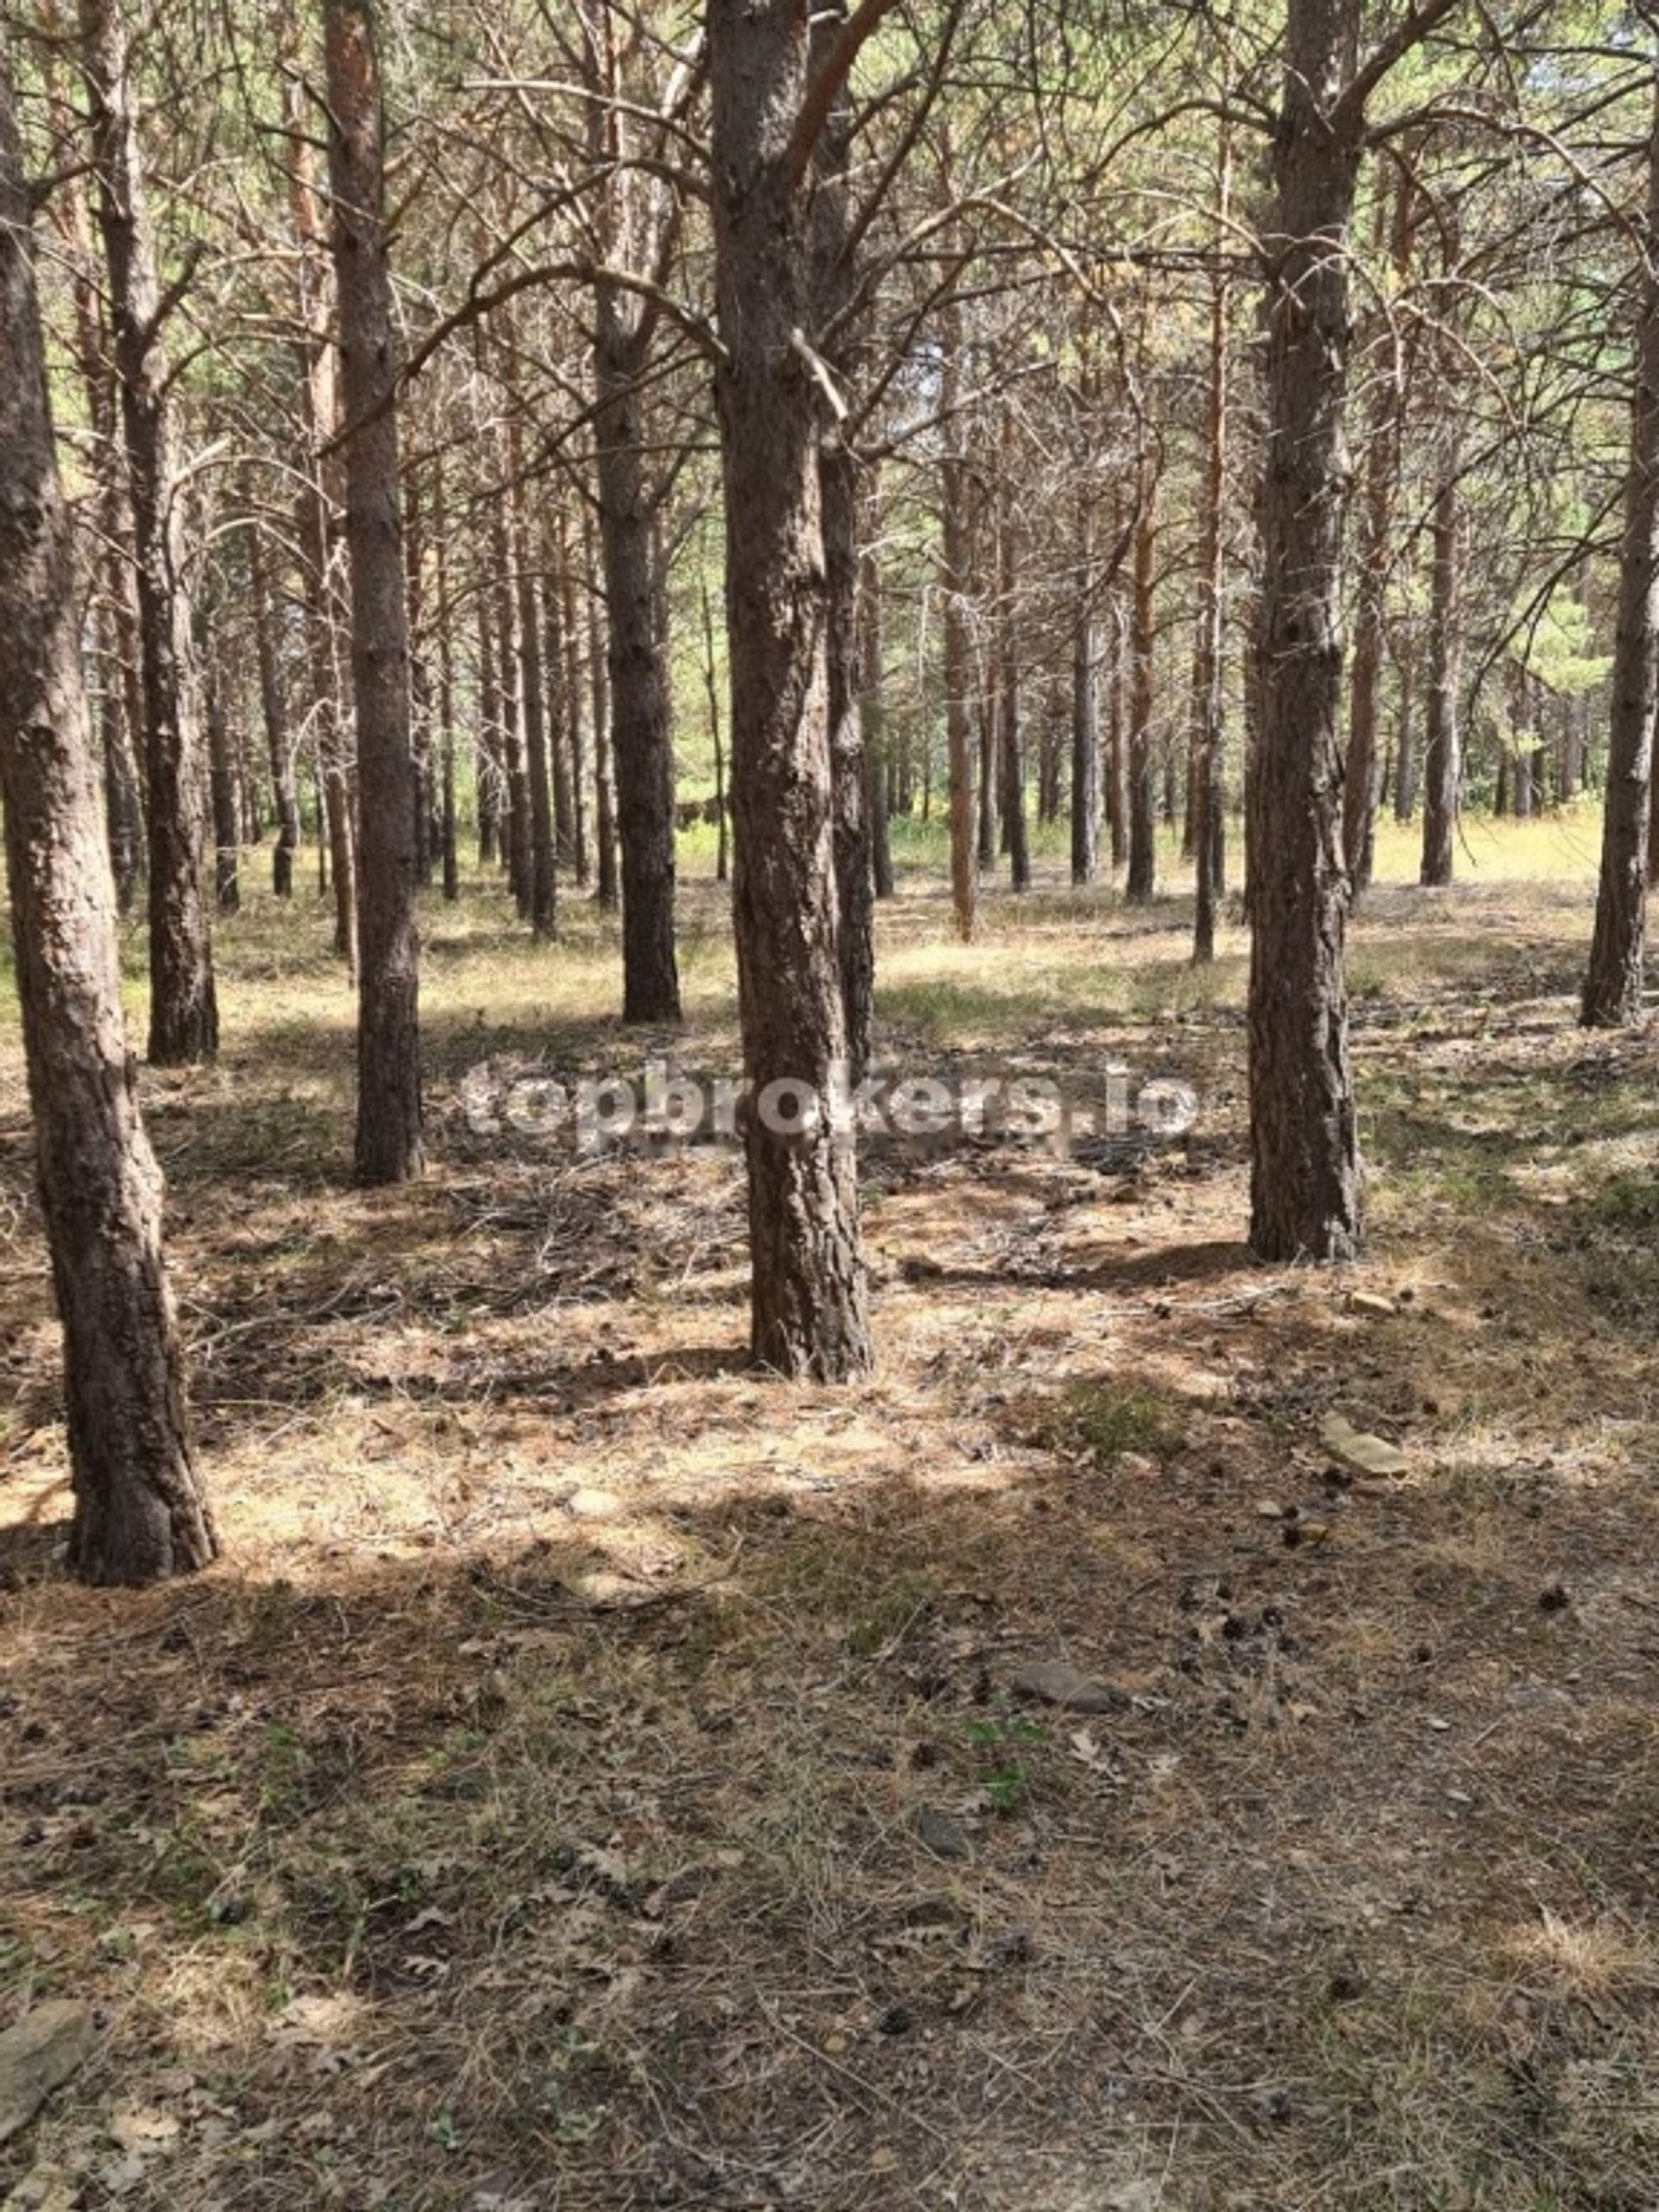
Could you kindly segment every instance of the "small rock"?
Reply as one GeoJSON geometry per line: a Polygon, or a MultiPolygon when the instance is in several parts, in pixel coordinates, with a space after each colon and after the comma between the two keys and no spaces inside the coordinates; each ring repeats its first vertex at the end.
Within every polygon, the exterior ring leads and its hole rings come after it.
{"type": "Polygon", "coordinates": [[[26,2126],[49,2095],[72,2076],[87,2059],[92,2045],[94,2029],[91,2007],[74,2000],[59,2000],[40,2005],[0,2037],[0,2143],[4,2143],[26,2126]]]}
{"type": "Polygon", "coordinates": [[[1357,1291],[1350,1294],[1346,1302],[1348,1311],[1355,1314],[1372,1318],[1391,1318],[1396,1315],[1398,1308],[1391,1299],[1376,1294],[1357,1291]]]}
{"type": "Polygon", "coordinates": [[[1334,1457],[1363,1475],[1374,1478],[1402,1476],[1409,1471],[1409,1460],[1400,1448],[1375,1435],[1358,1431],[1341,1414],[1332,1414],[1322,1422],[1320,1434],[1323,1444],[1334,1457]]]}
{"type": "Polygon", "coordinates": [[[1328,1982],[1328,1994],[1333,2002],[1346,2003],[1356,2001],[1363,1995],[1367,1986],[1367,1979],[1363,1970],[1351,1960],[1340,1964],[1332,1973],[1328,1982]]]}
{"type": "Polygon", "coordinates": [[[1123,1693],[1093,1680],[1064,1662],[1039,1662],[1025,1667],[1012,1677],[1009,1688],[1014,1695],[1073,1712],[1103,1713],[1122,1710],[1129,1701],[1123,1693]]]}
{"type": "Polygon", "coordinates": [[[963,1861],[972,1857],[972,1847],[965,1832],[946,1815],[933,1807],[923,1806],[918,1811],[915,1823],[918,1834],[925,1846],[935,1856],[944,1860],[963,1861]]]}
{"type": "Polygon", "coordinates": [[[1539,1599],[1539,1609],[1548,1615],[1566,1610],[1571,1603],[1569,1593],[1562,1582],[1556,1580],[1545,1588],[1539,1599]]]}
{"type": "Polygon", "coordinates": [[[565,1510],[575,1517],[588,1519],[609,1519],[618,1517],[623,1511],[622,1501],[613,1494],[601,1489],[584,1486],[577,1489],[564,1501],[565,1510]]]}
{"type": "Polygon", "coordinates": [[[1161,1475],[1161,1469],[1157,1462],[1146,1454],[1132,1452],[1122,1452],[1116,1456],[1116,1469],[1118,1474],[1125,1478],[1139,1481],[1156,1480],[1161,1475]]]}

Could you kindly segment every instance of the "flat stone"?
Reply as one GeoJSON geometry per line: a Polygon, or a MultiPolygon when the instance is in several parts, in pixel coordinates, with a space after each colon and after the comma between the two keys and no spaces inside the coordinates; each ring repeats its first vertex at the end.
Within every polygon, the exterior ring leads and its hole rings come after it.
{"type": "Polygon", "coordinates": [[[566,1510],[575,1517],[600,1520],[619,1517],[624,1510],[623,1501],[614,1494],[601,1489],[583,1486],[574,1491],[564,1502],[566,1510]]]}
{"type": "Polygon", "coordinates": [[[1099,1714],[1122,1710],[1128,1701],[1124,1693],[1091,1679],[1065,1662],[1038,1662],[1024,1667],[1010,1679],[1012,1694],[1072,1712],[1099,1714]]]}
{"type": "Polygon", "coordinates": [[[91,2007],[74,2000],[56,2000],[36,2006],[11,2029],[0,2035],[0,2144],[3,2144],[27,2125],[47,2099],[79,2069],[92,2050],[94,2026],[91,2007]]]}
{"type": "Polygon", "coordinates": [[[1357,1291],[1350,1294],[1347,1301],[1347,1308],[1351,1313],[1371,1318],[1391,1318],[1397,1315],[1398,1308],[1394,1300],[1386,1296],[1371,1293],[1357,1291]]]}
{"type": "Polygon", "coordinates": [[[926,1848],[940,1859],[952,1861],[965,1861],[972,1856],[972,1845],[965,1832],[945,1814],[931,1806],[923,1806],[918,1812],[915,1823],[918,1834],[926,1848]]]}
{"type": "Polygon", "coordinates": [[[1362,1475],[1376,1478],[1403,1476],[1409,1471],[1410,1462],[1403,1451],[1380,1437],[1358,1431],[1340,1414],[1327,1414],[1320,1428],[1321,1441],[1334,1457],[1362,1475]]]}

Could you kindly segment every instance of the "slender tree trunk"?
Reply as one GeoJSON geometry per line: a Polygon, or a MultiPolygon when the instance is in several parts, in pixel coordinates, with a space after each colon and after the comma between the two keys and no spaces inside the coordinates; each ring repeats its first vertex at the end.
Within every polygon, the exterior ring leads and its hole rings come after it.
{"type": "Polygon", "coordinates": [[[1408,824],[1414,813],[1417,801],[1416,693],[1416,644],[1412,632],[1408,629],[1396,641],[1395,658],[1399,677],[1398,727],[1393,813],[1397,823],[1408,824]]]}
{"type": "Polygon", "coordinates": [[[715,639],[711,595],[705,577],[702,586],[702,608],[703,637],[703,665],[709,725],[713,754],[715,788],[714,798],[717,833],[715,881],[724,885],[728,880],[728,802],[715,654],[715,639]]]}
{"type": "Polygon", "coordinates": [[[1094,499],[1092,489],[1085,486],[1079,493],[1076,505],[1077,575],[1073,616],[1071,686],[1071,875],[1074,887],[1092,884],[1098,875],[1101,795],[1097,627],[1096,617],[1096,578],[1095,560],[1094,499]]]}
{"type": "Polygon", "coordinates": [[[1135,903],[1150,902],[1155,893],[1155,804],[1152,732],[1154,670],[1154,588],[1156,539],[1155,485],[1146,491],[1135,535],[1132,632],[1130,647],[1131,674],[1128,755],[1128,875],[1125,895],[1135,903]]]}
{"type": "Polygon", "coordinates": [[[544,644],[549,710],[549,752],[552,785],[553,836],[556,866],[570,874],[576,873],[578,841],[573,771],[579,724],[579,689],[574,677],[566,632],[566,555],[563,515],[555,519],[544,517],[541,533],[545,633],[544,644]]]}
{"type": "Polygon", "coordinates": [[[1290,0],[1288,47],[1274,161],[1274,203],[1263,242],[1268,275],[1266,378],[1267,443],[1260,515],[1263,565],[1255,653],[1260,722],[1249,786],[1249,885],[1254,936],[1249,994],[1253,1249],[1265,1260],[1333,1260],[1352,1255],[1360,1241],[1361,1187],[1349,1050],[1344,948],[1348,891],[1340,827],[1341,579],[1347,471],[1342,432],[1350,316],[1346,250],[1360,163],[1362,119],[1344,120],[1339,99],[1357,46],[1357,0],[1290,0]]]}
{"type": "Polygon", "coordinates": [[[457,824],[454,635],[450,578],[450,556],[445,500],[444,471],[441,462],[435,475],[434,531],[435,540],[439,670],[438,716],[440,738],[439,819],[442,894],[446,903],[454,903],[459,898],[457,824]]]}
{"type": "Polygon", "coordinates": [[[191,652],[191,615],[184,575],[183,509],[176,478],[169,376],[160,320],[161,297],[120,0],[80,0],[80,24],[99,190],[99,220],[108,270],[137,563],[149,810],[149,1058],[156,1065],[184,1065],[210,1058],[218,1049],[218,1020],[208,907],[202,882],[204,752],[191,652]]]}
{"type": "Polygon", "coordinates": [[[1651,257],[1659,251],[1659,86],[1656,83],[1649,156],[1649,194],[1644,244],[1649,259],[1642,286],[1631,411],[1630,459],[1626,485],[1601,864],[1594,931],[1580,1017],[1586,1027],[1630,1027],[1641,1020],[1650,841],[1650,794],[1656,715],[1659,715],[1659,287],[1651,257]]]}
{"type": "Polygon", "coordinates": [[[569,802],[573,868],[576,884],[585,889],[590,882],[586,790],[586,747],[582,639],[578,617],[575,569],[566,509],[561,505],[558,519],[558,575],[562,601],[562,624],[565,658],[565,690],[567,707],[569,802]]]}
{"type": "Polygon", "coordinates": [[[214,837],[216,900],[220,912],[234,912],[239,908],[239,861],[240,821],[238,800],[236,764],[224,692],[224,672],[212,658],[206,665],[205,699],[209,747],[211,801],[214,837]]]}
{"type": "Polygon", "coordinates": [[[596,416],[600,532],[605,573],[611,719],[610,752],[616,791],[616,826],[620,847],[625,1021],[651,1024],[677,1024],[682,1017],[675,941],[676,868],[673,760],[667,686],[655,622],[652,514],[644,478],[636,318],[614,286],[599,287],[599,334],[595,360],[600,404],[596,416]]]}
{"type": "MultiPolygon", "coordinates": [[[[1380,378],[1370,410],[1360,529],[1354,655],[1350,694],[1350,734],[1344,789],[1344,844],[1352,895],[1369,888],[1373,878],[1377,804],[1379,691],[1385,641],[1386,601],[1395,495],[1401,460],[1402,405],[1397,377],[1380,378]]],[[[1411,179],[1403,172],[1396,186],[1392,221],[1392,262],[1402,280],[1409,268],[1411,179]]],[[[1382,246],[1385,206],[1379,202],[1377,245],[1382,246]]]]}
{"type": "Polygon", "coordinates": [[[1455,831],[1462,770],[1459,706],[1461,624],[1459,580],[1460,525],[1455,474],[1449,474],[1435,496],[1432,527],[1433,560],[1431,604],[1429,690],[1426,732],[1425,801],[1421,882],[1427,887],[1445,887],[1452,881],[1455,831]]]}
{"type": "MultiPolygon", "coordinates": [[[[973,660],[969,601],[972,580],[967,462],[959,443],[964,432],[957,413],[961,397],[963,338],[960,305],[952,301],[941,318],[941,410],[950,448],[941,460],[942,556],[944,607],[944,661],[953,911],[957,938],[971,943],[976,936],[977,893],[974,752],[969,701],[973,660]]],[[[931,742],[924,761],[924,820],[931,795],[931,742]]]]}
{"type": "MultiPolygon", "coordinates": [[[[1024,745],[1015,610],[1019,578],[1017,528],[1012,511],[1008,472],[1005,465],[998,532],[998,611],[995,682],[995,702],[997,753],[1002,778],[1002,810],[1013,892],[1021,894],[1031,887],[1031,868],[1026,802],[1024,745]]],[[[1010,441],[1004,435],[1005,462],[1010,441]]]]}
{"type": "Polygon", "coordinates": [[[139,1117],[123,1017],[116,918],[94,770],[86,740],[73,542],[56,468],[44,346],[31,257],[31,208],[19,144],[9,60],[0,48],[0,779],[12,930],[41,1202],[64,1342],[68,1442],[75,1497],[68,1554],[73,1570],[91,1583],[143,1583],[207,1566],[217,1549],[213,1522],[192,1461],[182,1350],[162,1258],[161,1177],[139,1117]]]}
{"type": "Polygon", "coordinates": [[[359,964],[356,1175],[365,1185],[397,1184],[418,1173],[422,1162],[417,936],[415,918],[414,779],[410,746],[410,654],[401,539],[397,386],[399,353],[385,244],[379,77],[368,0],[326,0],[325,27],[330,157],[346,434],[346,524],[352,585],[352,660],[359,767],[359,964]]]}
{"type": "Polygon", "coordinates": [[[522,694],[518,609],[512,550],[505,506],[498,502],[492,529],[492,552],[496,580],[496,634],[499,654],[498,671],[501,697],[501,753],[503,769],[503,852],[508,880],[520,917],[528,919],[531,907],[531,857],[525,724],[522,694]]]}
{"type": "Polygon", "coordinates": [[[474,747],[478,857],[480,867],[493,863],[499,857],[502,781],[500,751],[501,698],[498,676],[497,649],[492,593],[480,587],[476,595],[479,677],[478,720],[474,747]]]}
{"type": "Polygon", "coordinates": [[[345,504],[345,468],[334,443],[339,429],[339,392],[332,328],[329,267],[322,196],[316,181],[302,85],[297,76],[289,82],[285,118],[292,150],[289,179],[290,213],[298,248],[296,257],[297,305],[308,419],[314,448],[296,502],[297,537],[305,553],[314,737],[318,765],[320,819],[318,861],[320,889],[332,885],[334,906],[334,950],[357,973],[357,860],[352,808],[353,734],[340,677],[341,596],[334,548],[334,521],[345,504]]]}
{"type": "Polygon", "coordinates": [[[1121,602],[1115,594],[1110,604],[1114,634],[1111,677],[1109,690],[1109,723],[1106,757],[1105,817],[1109,834],[1110,866],[1115,875],[1125,867],[1128,850],[1128,791],[1127,729],[1127,702],[1129,655],[1128,631],[1121,602]]]}
{"type": "Polygon", "coordinates": [[[247,531],[253,619],[262,714],[270,772],[277,818],[277,836],[272,855],[272,888],[277,898],[291,898],[296,862],[303,841],[299,791],[277,639],[277,612],[263,530],[257,518],[250,518],[247,531]]]}
{"type": "Polygon", "coordinates": [[[549,669],[543,657],[543,598],[538,588],[536,557],[538,549],[526,511],[517,392],[512,394],[509,453],[509,532],[517,595],[520,698],[522,705],[528,848],[528,919],[537,941],[550,941],[556,930],[555,843],[549,756],[549,669]]]}
{"type": "Polygon", "coordinates": [[[709,0],[716,301],[725,351],[716,378],[726,502],[733,780],[737,842],[734,904],[746,1076],[752,1090],[745,1121],[752,1265],[752,1354],[758,1363],[791,1376],[844,1380],[867,1370],[871,1359],[853,1151],[827,1111],[848,1053],[841,974],[825,633],[828,613],[819,483],[821,391],[800,359],[800,333],[810,326],[811,286],[804,183],[788,151],[807,88],[810,35],[806,9],[785,0],[709,0]],[[808,1088],[818,1110],[790,1116],[808,1088]]]}
{"type": "Polygon", "coordinates": [[[601,564],[595,551],[592,517],[584,517],[585,571],[588,581],[588,656],[594,725],[595,902],[602,912],[614,911],[619,902],[614,779],[610,740],[611,721],[607,613],[598,580],[601,564]]]}
{"type": "MultiPolygon", "coordinates": [[[[1194,661],[1192,817],[1195,872],[1194,963],[1206,964],[1214,957],[1217,912],[1222,887],[1224,843],[1224,661],[1225,604],[1225,505],[1230,419],[1230,319],[1226,278],[1218,273],[1212,280],[1211,353],[1199,553],[1199,607],[1194,661]]],[[[1231,167],[1230,142],[1224,130],[1217,166],[1217,204],[1224,226],[1230,200],[1231,167]]]]}
{"type": "Polygon", "coordinates": [[[890,749],[886,732],[880,575],[875,553],[868,543],[861,555],[860,590],[861,710],[866,761],[866,792],[874,896],[879,900],[893,897],[894,881],[891,834],[892,795],[890,749]]]}

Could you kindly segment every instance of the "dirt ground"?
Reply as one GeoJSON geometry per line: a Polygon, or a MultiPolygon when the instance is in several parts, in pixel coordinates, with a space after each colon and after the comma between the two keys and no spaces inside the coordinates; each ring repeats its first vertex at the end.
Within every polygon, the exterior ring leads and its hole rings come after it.
{"type": "MultiPolygon", "coordinates": [[[[61,1413],[12,1024],[0,1057],[0,2028],[50,1995],[94,2001],[101,2035],[79,2077],[0,2156],[0,2202],[82,2208],[664,2212],[1653,2212],[1659,2204],[1659,1573],[1656,1046],[1573,1027],[1587,888],[1488,872],[1468,889],[1377,892],[1354,931],[1355,1042],[1370,1177],[1370,1255],[1343,1272],[1262,1269],[1246,1254],[1242,932],[1207,976],[1188,969],[1181,901],[1134,914],[1105,893],[993,902],[982,947],[950,945],[938,896],[912,885],[882,919],[881,1052],[918,1073],[989,1064],[1082,1082],[1109,1058],[1198,1091],[1197,1128],[1170,1144],[873,1146],[861,1160],[880,1368],[855,1391],[789,1389],[745,1372],[741,1168],[721,1146],[576,1159],[566,1141],[470,1126],[467,1071],[638,1066],[650,1045],[616,1027],[612,940],[574,909],[559,949],[524,945],[494,891],[428,918],[432,1171],[416,1188],[370,1198],[348,1188],[350,1004],[315,906],[257,899],[224,933],[226,1057],[211,1071],[146,1076],[226,1560],[192,1584],[134,1595],[67,1586],[61,1413]],[[1321,1433],[1332,1414],[1402,1448],[1403,1472],[1356,1476],[1321,1433]],[[1063,1664],[1088,1710],[1040,1698],[1063,1664]]],[[[688,1065],[734,1058],[728,959],[714,887],[688,889],[688,1065]]]]}

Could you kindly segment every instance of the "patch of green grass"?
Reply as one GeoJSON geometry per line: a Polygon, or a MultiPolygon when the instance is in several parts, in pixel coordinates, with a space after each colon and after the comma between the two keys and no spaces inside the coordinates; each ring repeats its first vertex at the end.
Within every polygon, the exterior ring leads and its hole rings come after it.
{"type": "Polygon", "coordinates": [[[1091,1459],[1096,1465],[1104,1467],[1122,1452],[1137,1452],[1159,1460],[1168,1458],[1185,1441],[1182,1427],[1169,1402],[1149,1392],[1107,1382],[1080,1381],[1069,1384],[1059,1403],[1043,1419],[1035,1439],[1045,1448],[1091,1459]]]}

